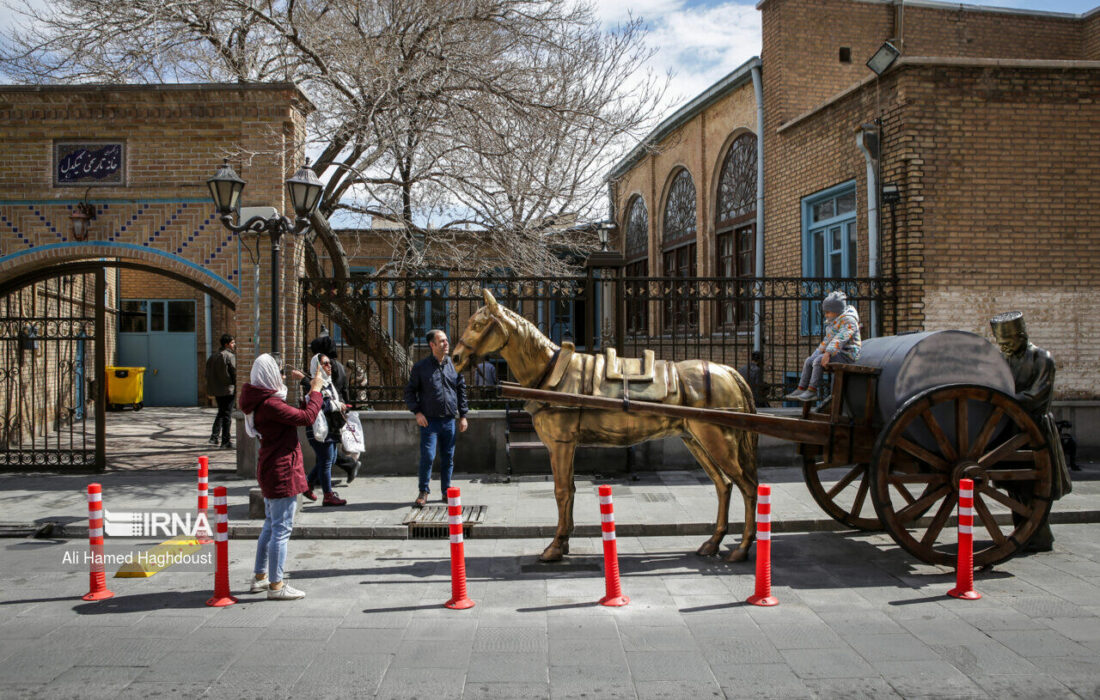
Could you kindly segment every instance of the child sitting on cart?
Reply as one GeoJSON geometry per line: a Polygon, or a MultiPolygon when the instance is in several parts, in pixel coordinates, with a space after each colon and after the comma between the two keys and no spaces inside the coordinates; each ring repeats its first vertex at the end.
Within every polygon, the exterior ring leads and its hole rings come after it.
{"type": "Polygon", "coordinates": [[[861,346],[860,324],[858,312],[855,307],[849,304],[844,292],[838,290],[829,293],[822,302],[822,307],[825,318],[825,333],[823,339],[815,351],[805,360],[799,384],[796,390],[784,397],[785,400],[804,401],[815,401],[818,397],[818,389],[823,371],[833,359],[843,363],[853,362],[859,358],[861,346]]]}

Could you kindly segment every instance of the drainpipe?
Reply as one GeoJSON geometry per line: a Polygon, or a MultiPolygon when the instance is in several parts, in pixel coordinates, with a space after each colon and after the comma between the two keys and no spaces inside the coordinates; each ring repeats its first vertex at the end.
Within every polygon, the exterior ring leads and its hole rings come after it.
{"type": "MultiPolygon", "coordinates": [[[[878,244],[879,240],[879,226],[877,170],[880,154],[880,134],[878,125],[870,122],[860,126],[856,134],[856,144],[863,153],[866,161],[868,229],[868,277],[879,278],[878,244]]],[[[877,299],[872,299],[870,323],[868,329],[868,337],[877,336],[879,311],[877,299]]]]}
{"type": "Polygon", "coordinates": [[[208,357],[213,354],[212,337],[212,300],[209,294],[204,294],[204,315],[205,337],[206,352],[204,357],[208,357]]]}
{"type": "MultiPolygon", "coordinates": [[[[754,268],[757,279],[763,279],[764,273],[764,109],[760,62],[758,59],[751,69],[754,93],[757,109],[757,134],[756,213],[756,231],[754,268]]],[[[763,319],[762,285],[758,283],[755,290],[757,299],[754,303],[754,316],[753,347],[754,351],[762,351],[763,319]]]]}

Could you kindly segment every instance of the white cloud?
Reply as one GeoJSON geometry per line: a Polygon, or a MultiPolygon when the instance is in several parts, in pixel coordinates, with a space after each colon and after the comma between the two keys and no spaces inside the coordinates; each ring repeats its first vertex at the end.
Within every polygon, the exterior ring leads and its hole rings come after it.
{"type": "Polygon", "coordinates": [[[719,2],[705,6],[678,0],[601,0],[598,9],[601,20],[608,25],[625,21],[630,11],[648,25],[647,45],[657,51],[645,67],[660,75],[670,71],[675,75],[660,110],[663,118],[753,56],[760,54],[760,14],[752,3],[719,2]]]}

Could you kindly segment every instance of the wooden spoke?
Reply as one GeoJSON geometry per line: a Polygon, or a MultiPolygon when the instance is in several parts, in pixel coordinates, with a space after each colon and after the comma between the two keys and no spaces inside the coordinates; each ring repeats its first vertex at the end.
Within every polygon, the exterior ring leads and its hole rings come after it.
{"type": "Polygon", "coordinates": [[[860,483],[855,499],[854,499],[851,511],[853,514],[857,515],[862,511],[864,502],[870,486],[869,479],[864,478],[860,483]]]}
{"type": "Polygon", "coordinates": [[[958,447],[957,454],[962,455],[968,454],[969,448],[968,399],[964,396],[956,399],[955,421],[956,437],[958,447]]]}
{"type": "Polygon", "coordinates": [[[1027,517],[1032,513],[1030,508],[987,485],[982,485],[977,490],[981,493],[1009,508],[1023,517],[1027,517]]]}
{"type": "Polygon", "coordinates": [[[897,520],[902,523],[908,522],[917,518],[949,489],[945,484],[939,488],[927,493],[915,502],[896,512],[897,520]]]}
{"type": "Polygon", "coordinates": [[[825,494],[831,499],[833,499],[858,476],[864,471],[863,465],[855,465],[852,469],[825,494]]]}
{"type": "Polygon", "coordinates": [[[955,448],[950,442],[930,409],[922,412],[921,416],[925,424],[931,432],[944,457],[950,462],[955,462],[957,459],[955,448]]]}
{"type": "Polygon", "coordinates": [[[914,503],[916,499],[903,484],[895,482],[891,482],[894,487],[906,502],[908,504],[914,503]]]}
{"type": "Polygon", "coordinates": [[[988,508],[979,494],[975,494],[973,501],[975,510],[984,526],[991,536],[996,546],[1004,545],[1006,539],[988,508]]]}
{"type": "Polygon", "coordinates": [[[986,475],[990,480],[1001,481],[1026,480],[1033,480],[1039,478],[1039,474],[1038,470],[1030,469],[1002,469],[1000,470],[987,470],[986,475]]]}
{"type": "Polygon", "coordinates": [[[903,437],[899,436],[896,441],[897,447],[912,455],[918,459],[930,465],[939,471],[947,471],[949,467],[946,461],[910,441],[903,437]]]}
{"type": "Polygon", "coordinates": [[[985,454],[977,460],[979,465],[987,469],[992,465],[1001,461],[1006,457],[1012,454],[1020,447],[1029,441],[1029,436],[1025,433],[1019,433],[990,452],[985,454]]]}
{"type": "Polygon", "coordinates": [[[935,543],[947,520],[954,509],[957,500],[957,496],[955,492],[951,492],[943,501],[927,530],[924,536],[921,540],[921,544],[926,547],[930,547],[935,543]]]}
{"type": "Polygon", "coordinates": [[[1004,409],[998,406],[989,417],[986,421],[974,442],[971,446],[967,454],[967,458],[972,460],[977,459],[993,436],[993,432],[1004,415],[1004,409]]]}

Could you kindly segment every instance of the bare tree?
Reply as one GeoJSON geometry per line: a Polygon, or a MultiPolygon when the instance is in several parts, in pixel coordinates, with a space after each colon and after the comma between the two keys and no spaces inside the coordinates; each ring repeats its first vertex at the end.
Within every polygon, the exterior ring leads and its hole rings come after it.
{"type": "MultiPolygon", "coordinates": [[[[603,196],[602,174],[646,129],[667,82],[640,72],[647,56],[639,20],[607,31],[600,28],[589,0],[81,0],[57,0],[41,10],[33,0],[13,0],[27,21],[0,42],[0,69],[23,82],[73,82],[294,81],[319,108],[309,117],[307,152],[318,154],[313,167],[327,184],[307,245],[307,274],[345,279],[351,274],[346,244],[329,223],[329,216],[362,214],[398,223],[383,233],[394,255],[380,276],[436,268],[483,272],[504,267],[520,274],[561,274],[569,264],[553,252],[563,246],[580,251],[593,247],[592,236],[575,239],[553,235],[547,223],[568,214],[603,219],[596,202],[603,196]]],[[[351,342],[378,360],[381,370],[396,369],[405,360],[367,304],[328,300],[321,309],[344,327],[351,342]]]]}

